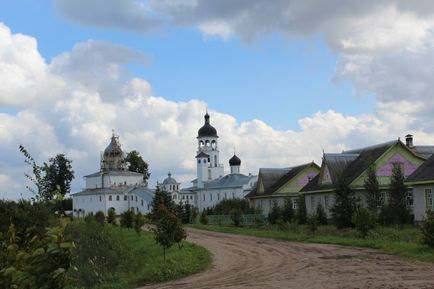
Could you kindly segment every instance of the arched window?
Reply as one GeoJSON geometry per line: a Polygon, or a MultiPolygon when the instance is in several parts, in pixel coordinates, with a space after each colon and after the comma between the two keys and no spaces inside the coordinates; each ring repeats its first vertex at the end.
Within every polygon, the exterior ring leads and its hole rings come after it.
{"type": "Polygon", "coordinates": [[[203,140],[199,141],[199,148],[202,148],[204,146],[204,142],[202,141],[203,140]]]}
{"type": "Polygon", "coordinates": [[[217,146],[217,144],[215,140],[214,139],[211,143],[211,146],[213,150],[215,150],[217,146]]]}
{"type": "Polygon", "coordinates": [[[118,194],[116,197],[116,201],[120,201],[120,196],[118,194]]]}
{"type": "Polygon", "coordinates": [[[112,197],[113,196],[109,195],[109,201],[112,201],[112,197]]]}
{"type": "Polygon", "coordinates": [[[205,141],[205,146],[208,147],[210,146],[210,141],[208,140],[205,141]]]}
{"type": "Polygon", "coordinates": [[[201,162],[200,158],[199,160],[198,158],[198,164],[202,163],[201,162]]]}

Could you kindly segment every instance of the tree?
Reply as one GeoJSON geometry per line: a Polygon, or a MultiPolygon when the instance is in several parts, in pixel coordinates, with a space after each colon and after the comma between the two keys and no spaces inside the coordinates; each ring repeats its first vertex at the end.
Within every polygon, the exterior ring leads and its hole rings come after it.
{"type": "Polygon", "coordinates": [[[235,209],[232,209],[230,216],[234,226],[239,227],[241,224],[242,211],[239,209],[233,208],[235,209]]]}
{"type": "Polygon", "coordinates": [[[290,197],[285,200],[285,203],[282,212],[282,217],[284,222],[292,222],[290,221],[294,218],[294,214],[293,203],[290,197]]]}
{"type": "Polygon", "coordinates": [[[407,205],[407,192],[408,190],[404,182],[404,176],[400,165],[394,165],[392,172],[390,188],[389,203],[390,208],[395,220],[395,224],[403,224],[408,222],[410,218],[410,211],[407,205]]]}
{"type": "Polygon", "coordinates": [[[94,217],[96,222],[102,225],[104,225],[105,221],[105,216],[103,212],[102,211],[98,211],[98,213],[97,211],[94,217]]]}
{"type": "Polygon", "coordinates": [[[120,221],[121,227],[129,228],[133,228],[134,224],[134,215],[135,215],[133,211],[132,210],[128,210],[121,214],[121,218],[120,221]]]}
{"type": "Polygon", "coordinates": [[[135,231],[139,234],[142,230],[143,225],[144,227],[145,221],[144,217],[139,211],[134,217],[134,227],[135,231]]]}
{"type": "Polygon", "coordinates": [[[317,219],[318,223],[318,225],[327,225],[328,222],[327,217],[327,216],[321,203],[318,203],[316,209],[315,215],[317,219]]]}
{"type": "Polygon", "coordinates": [[[203,210],[200,216],[200,223],[205,225],[208,224],[208,216],[206,210],[203,210]]]}
{"type": "Polygon", "coordinates": [[[116,225],[116,213],[114,208],[110,208],[108,211],[107,216],[107,221],[109,224],[116,225]]]}
{"type": "Polygon", "coordinates": [[[307,220],[307,213],[305,201],[305,195],[301,193],[297,201],[297,209],[296,213],[297,221],[299,224],[306,224],[307,220]]]}
{"type": "Polygon", "coordinates": [[[153,220],[156,221],[159,219],[159,214],[158,216],[160,206],[163,206],[168,210],[173,213],[176,214],[176,207],[174,202],[173,201],[170,193],[162,190],[158,187],[157,187],[152,203],[152,208],[151,215],[153,220]]]}
{"type": "Polygon", "coordinates": [[[363,206],[362,204],[358,203],[356,207],[356,209],[352,217],[352,221],[355,226],[356,230],[358,231],[362,238],[366,238],[370,230],[375,228],[376,224],[376,214],[372,211],[364,207],[363,206]]]}
{"type": "MultiPolygon", "coordinates": [[[[74,172],[71,165],[72,161],[66,158],[64,154],[57,154],[54,158],[50,158],[48,163],[44,163],[43,170],[45,174],[44,178],[45,180],[45,191],[49,194],[53,192],[59,192],[62,196],[70,192],[70,186],[71,182],[74,178],[74,172]]],[[[52,199],[52,195],[48,198],[52,199]]]]}
{"type": "Polygon", "coordinates": [[[48,201],[53,200],[54,196],[59,192],[63,196],[70,191],[70,184],[74,176],[74,171],[72,170],[71,161],[66,158],[64,154],[59,154],[54,157],[49,159],[48,163],[44,162],[43,166],[38,165],[28,151],[21,144],[19,147],[25,158],[25,163],[31,166],[33,175],[25,174],[26,178],[30,180],[36,187],[36,190],[27,186],[27,189],[35,195],[37,200],[44,201],[48,201]]]}
{"type": "Polygon", "coordinates": [[[140,155],[140,153],[134,150],[126,154],[127,155],[125,160],[128,164],[128,170],[134,172],[140,173],[144,175],[143,178],[144,183],[147,184],[147,180],[149,179],[150,175],[148,168],[148,165],[143,159],[140,155]]]}
{"type": "Polygon", "coordinates": [[[276,224],[277,220],[282,219],[282,211],[278,204],[276,200],[274,200],[273,203],[272,207],[268,215],[268,220],[270,224],[276,224]]]}
{"type": "Polygon", "coordinates": [[[168,210],[163,206],[161,206],[157,209],[159,210],[158,214],[160,217],[156,224],[156,228],[153,230],[155,239],[157,243],[163,247],[164,261],[165,263],[166,259],[166,250],[171,247],[172,247],[175,242],[180,242],[180,238],[182,240],[183,235],[181,230],[183,230],[181,224],[179,220],[174,213],[168,210]]]}
{"type": "Polygon", "coordinates": [[[354,225],[352,222],[352,215],[354,211],[355,207],[355,201],[354,194],[352,190],[341,176],[338,181],[337,187],[335,191],[335,202],[333,207],[331,210],[333,219],[335,224],[337,228],[344,228],[353,227],[354,225]]]}
{"type": "Polygon", "coordinates": [[[428,210],[424,219],[422,223],[422,227],[421,228],[423,236],[423,243],[429,246],[434,248],[434,213],[432,210],[428,210]]]}
{"type": "Polygon", "coordinates": [[[367,206],[371,211],[377,213],[377,209],[379,204],[380,194],[379,183],[376,174],[376,170],[375,165],[372,165],[368,167],[367,172],[367,177],[364,182],[364,187],[366,192],[366,196],[367,206]]]}

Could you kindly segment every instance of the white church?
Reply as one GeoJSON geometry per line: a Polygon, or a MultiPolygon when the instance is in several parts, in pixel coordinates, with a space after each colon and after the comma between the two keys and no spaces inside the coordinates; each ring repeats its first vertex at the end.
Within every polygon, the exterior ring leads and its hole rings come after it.
{"type": "Polygon", "coordinates": [[[117,215],[129,210],[133,210],[135,212],[148,213],[152,210],[151,206],[155,191],[148,188],[143,180],[144,174],[128,171],[126,167],[125,154],[122,150],[118,136],[113,133],[110,143],[101,155],[100,169],[98,172],[85,176],[86,188],[82,191],[71,195],[73,200],[73,217],[83,217],[91,213],[95,214],[96,212],[101,211],[107,215],[108,210],[114,209],[117,215]]]}
{"type": "Polygon", "coordinates": [[[204,209],[212,207],[224,199],[233,198],[244,198],[254,187],[257,180],[257,176],[240,174],[241,160],[235,155],[229,160],[230,170],[230,174],[224,175],[224,166],[220,162],[219,155],[217,130],[210,124],[210,117],[207,112],[204,117],[205,123],[198,131],[197,142],[198,140],[198,148],[196,157],[197,169],[197,178],[192,181],[192,186],[179,191],[178,195],[174,197],[178,202],[187,203],[196,207],[201,211],[204,209]]]}

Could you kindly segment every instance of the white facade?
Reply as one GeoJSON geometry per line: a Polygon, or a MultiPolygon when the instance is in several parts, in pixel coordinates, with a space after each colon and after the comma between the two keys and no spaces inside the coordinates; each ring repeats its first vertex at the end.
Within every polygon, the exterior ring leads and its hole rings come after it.
{"type": "Polygon", "coordinates": [[[116,214],[120,214],[128,210],[132,210],[135,212],[148,213],[152,210],[151,206],[154,192],[147,188],[143,180],[143,174],[127,171],[124,155],[119,142],[119,138],[113,134],[111,141],[102,155],[100,171],[90,175],[85,176],[85,182],[86,186],[84,191],[72,195],[73,203],[73,217],[81,217],[101,211],[106,215],[111,208],[115,210],[116,214]]]}
{"type": "Polygon", "coordinates": [[[204,209],[213,207],[221,201],[225,199],[244,198],[253,188],[257,180],[257,176],[248,175],[247,176],[240,173],[241,160],[234,155],[229,162],[231,167],[231,173],[224,176],[224,166],[219,161],[218,136],[217,131],[210,123],[210,116],[206,112],[204,125],[199,129],[197,138],[198,144],[198,148],[196,157],[197,171],[197,178],[192,181],[193,186],[179,191],[178,196],[178,201],[184,203],[188,203],[196,207],[201,211],[204,209]]]}

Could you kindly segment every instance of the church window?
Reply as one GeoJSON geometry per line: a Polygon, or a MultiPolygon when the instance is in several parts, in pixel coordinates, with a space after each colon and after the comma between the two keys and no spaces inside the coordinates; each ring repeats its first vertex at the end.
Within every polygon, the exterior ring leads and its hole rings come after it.
{"type": "Polygon", "coordinates": [[[182,196],[183,201],[185,198],[185,196],[182,196]]]}
{"type": "Polygon", "coordinates": [[[211,180],[211,171],[212,170],[208,169],[208,179],[211,180]]]}
{"type": "Polygon", "coordinates": [[[205,193],[203,196],[203,201],[205,201],[205,193]]]}
{"type": "Polygon", "coordinates": [[[127,185],[127,183],[128,182],[124,181],[124,185],[127,185]]]}
{"type": "Polygon", "coordinates": [[[139,197],[135,196],[135,201],[138,202],[138,198],[139,197]]]}
{"type": "Polygon", "coordinates": [[[112,201],[112,197],[113,196],[109,195],[109,201],[112,201]]]}
{"type": "Polygon", "coordinates": [[[199,160],[198,158],[198,164],[202,163],[201,162],[200,158],[199,160]]]}
{"type": "Polygon", "coordinates": [[[210,146],[210,141],[208,140],[205,141],[205,146],[208,147],[210,146]]]}
{"type": "Polygon", "coordinates": [[[235,199],[235,194],[236,193],[232,192],[232,198],[235,199]]]}
{"type": "Polygon", "coordinates": [[[172,189],[172,185],[170,185],[169,188],[170,192],[172,189]]]}
{"type": "Polygon", "coordinates": [[[210,157],[208,157],[208,163],[210,163],[210,157]]]}
{"type": "Polygon", "coordinates": [[[144,202],[145,201],[141,200],[141,205],[144,206],[144,202]]]}
{"type": "Polygon", "coordinates": [[[116,197],[116,201],[120,201],[120,196],[118,194],[116,197]]]}
{"type": "Polygon", "coordinates": [[[220,200],[220,193],[217,193],[217,200],[220,200]]]}
{"type": "Polygon", "coordinates": [[[193,199],[193,197],[194,196],[190,195],[190,199],[193,199]]]}
{"type": "Polygon", "coordinates": [[[214,166],[217,167],[217,157],[215,154],[214,159],[214,166]]]}
{"type": "Polygon", "coordinates": [[[210,198],[210,201],[212,201],[212,193],[209,194],[210,198]]]}
{"type": "Polygon", "coordinates": [[[227,193],[225,191],[224,195],[224,199],[228,198],[227,197],[227,193]]]}
{"type": "Polygon", "coordinates": [[[150,209],[150,205],[148,203],[147,205],[147,209],[149,210],[150,209]]]}
{"type": "Polygon", "coordinates": [[[124,197],[124,201],[127,201],[127,196],[125,195],[124,197]]]}
{"type": "Polygon", "coordinates": [[[215,140],[214,139],[211,143],[211,146],[213,150],[215,150],[217,146],[217,144],[215,140]]]}
{"type": "Polygon", "coordinates": [[[135,199],[133,198],[135,197],[131,195],[131,200],[135,199]]]}
{"type": "Polygon", "coordinates": [[[99,201],[102,201],[102,197],[100,195],[99,197],[99,201]]]}

